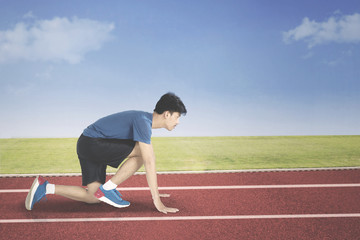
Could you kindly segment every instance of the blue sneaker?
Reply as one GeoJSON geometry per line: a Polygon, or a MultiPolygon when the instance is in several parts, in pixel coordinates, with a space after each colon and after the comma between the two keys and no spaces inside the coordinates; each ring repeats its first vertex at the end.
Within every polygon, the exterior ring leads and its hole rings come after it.
{"type": "Polygon", "coordinates": [[[28,210],[32,210],[34,204],[38,202],[43,198],[46,196],[46,185],[49,183],[43,177],[39,176],[34,180],[34,181],[32,185],[26,198],[25,205],[26,209],[28,210]]]}
{"type": "Polygon", "coordinates": [[[98,190],[94,194],[96,198],[97,198],[101,201],[118,208],[122,208],[127,207],[130,205],[130,202],[126,201],[121,198],[121,194],[115,189],[111,190],[105,190],[103,187],[103,185],[101,185],[98,190]]]}

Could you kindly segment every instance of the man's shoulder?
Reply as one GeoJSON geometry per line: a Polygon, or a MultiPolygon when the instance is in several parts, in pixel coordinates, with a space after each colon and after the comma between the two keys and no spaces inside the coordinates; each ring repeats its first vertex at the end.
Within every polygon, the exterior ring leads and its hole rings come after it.
{"type": "Polygon", "coordinates": [[[148,112],[136,110],[129,110],[131,111],[126,111],[125,114],[127,114],[135,119],[143,119],[152,121],[152,114],[148,112]]]}
{"type": "Polygon", "coordinates": [[[148,117],[150,113],[144,111],[134,110],[128,110],[126,111],[118,112],[107,116],[107,117],[112,118],[112,117],[117,118],[117,117],[130,118],[147,117],[148,117]]]}
{"type": "Polygon", "coordinates": [[[153,114],[148,112],[136,110],[129,110],[127,111],[119,112],[109,116],[109,118],[113,119],[113,121],[122,121],[134,124],[142,124],[151,125],[153,116],[151,115],[153,114]]]}

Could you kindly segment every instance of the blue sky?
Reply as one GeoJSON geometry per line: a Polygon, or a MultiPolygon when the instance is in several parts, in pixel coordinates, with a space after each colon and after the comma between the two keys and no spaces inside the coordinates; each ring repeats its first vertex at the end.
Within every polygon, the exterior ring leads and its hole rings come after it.
{"type": "Polygon", "coordinates": [[[188,114],[181,119],[181,124],[171,134],[165,130],[153,130],[154,136],[251,136],[274,135],[360,135],[360,3],[354,0],[284,1],[251,0],[147,1],[42,1],[38,0],[10,1],[0,0],[0,138],[25,137],[77,137],[90,124],[99,118],[117,112],[132,109],[152,112],[155,104],[162,94],[172,91],[181,97],[188,109],[188,114]]]}

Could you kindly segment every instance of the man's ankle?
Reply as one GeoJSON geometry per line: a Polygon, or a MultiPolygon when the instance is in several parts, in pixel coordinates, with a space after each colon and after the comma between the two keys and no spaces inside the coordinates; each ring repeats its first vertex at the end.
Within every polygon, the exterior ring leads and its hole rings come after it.
{"type": "Polygon", "coordinates": [[[111,190],[116,189],[117,185],[111,181],[111,179],[107,181],[103,186],[104,189],[107,190],[111,190]]]}

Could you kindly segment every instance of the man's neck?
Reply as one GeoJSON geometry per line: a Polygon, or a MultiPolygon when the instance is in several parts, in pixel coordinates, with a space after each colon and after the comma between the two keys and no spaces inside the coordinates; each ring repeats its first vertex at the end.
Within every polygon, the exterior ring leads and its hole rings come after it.
{"type": "Polygon", "coordinates": [[[152,126],[152,130],[153,129],[163,128],[164,126],[164,120],[162,115],[161,114],[157,114],[155,111],[153,114],[152,126]]]}

